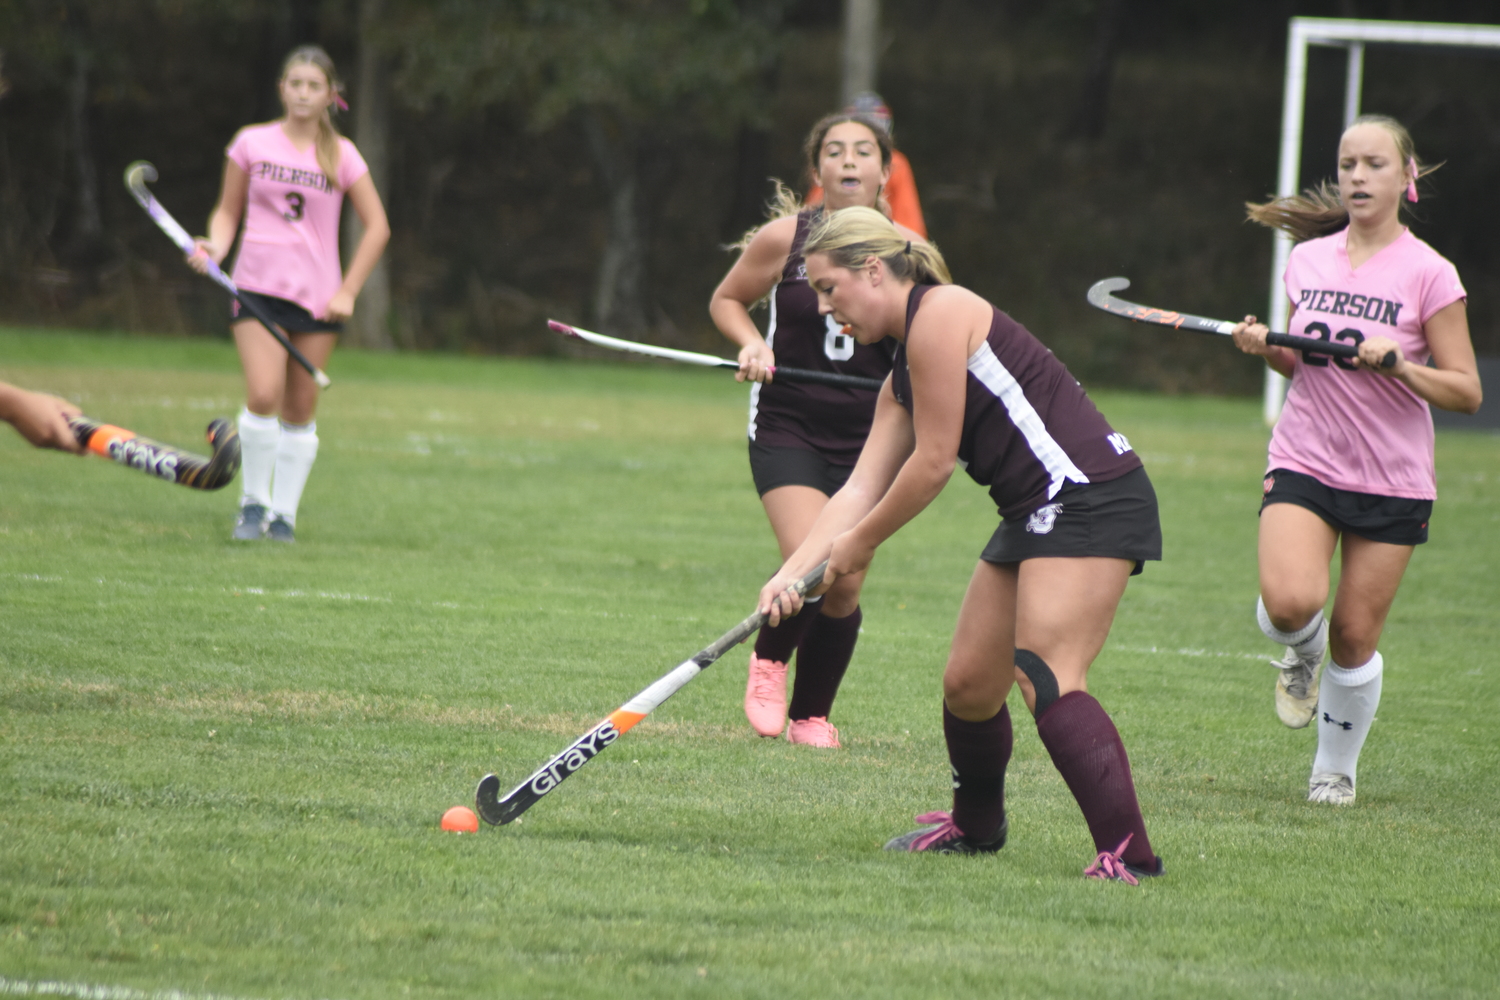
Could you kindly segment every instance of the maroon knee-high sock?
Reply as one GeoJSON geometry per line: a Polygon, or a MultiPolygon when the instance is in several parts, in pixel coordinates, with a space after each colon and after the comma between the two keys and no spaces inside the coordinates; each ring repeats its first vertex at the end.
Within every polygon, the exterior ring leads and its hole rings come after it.
{"type": "Polygon", "coordinates": [[[993,840],[1005,818],[1004,801],[1004,778],[1013,747],[1013,730],[1007,705],[989,720],[977,722],[963,720],[952,714],[945,704],[943,711],[944,730],[953,776],[953,819],[955,824],[972,842],[985,843],[993,840]]]}
{"type": "Polygon", "coordinates": [[[1158,861],[1151,848],[1138,804],[1126,751],[1115,726],[1100,704],[1086,692],[1074,691],[1060,697],[1036,721],[1039,736],[1081,809],[1098,851],[1114,850],[1127,835],[1133,835],[1122,857],[1127,863],[1153,871],[1158,861]]]}
{"type": "Polygon", "coordinates": [[[772,627],[763,626],[758,632],[753,652],[758,658],[787,663],[810,627],[820,616],[823,605],[821,598],[814,602],[805,603],[801,613],[788,619],[783,619],[779,625],[772,627]]]}
{"type": "Polygon", "coordinates": [[[816,717],[827,718],[855,648],[862,619],[862,610],[858,606],[851,614],[842,618],[832,618],[825,614],[819,616],[808,629],[798,648],[793,690],[788,710],[789,720],[804,720],[816,717]]]}

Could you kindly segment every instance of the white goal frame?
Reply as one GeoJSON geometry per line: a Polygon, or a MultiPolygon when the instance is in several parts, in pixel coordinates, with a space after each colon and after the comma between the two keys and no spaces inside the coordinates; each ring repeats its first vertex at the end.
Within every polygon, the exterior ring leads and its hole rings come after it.
{"type": "MultiPolygon", "coordinates": [[[[1500,26],[1294,17],[1289,22],[1279,165],[1276,193],[1279,198],[1297,194],[1300,178],[1308,47],[1315,46],[1344,48],[1348,53],[1344,107],[1345,127],[1359,115],[1365,45],[1390,44],[1500,49],[1500,26]]],[[[1290,238],[1278,231],[1275,236],[1267,315],[1271,329],[1285,331],[1290,315],[1289,303],[1281,283],[1292,245],[1290,238]]],[[[1281,410],[1289,381],[1267,367],[1263,395],[1263,416],[1268,426],[1274,424],[1281,410]]]]}

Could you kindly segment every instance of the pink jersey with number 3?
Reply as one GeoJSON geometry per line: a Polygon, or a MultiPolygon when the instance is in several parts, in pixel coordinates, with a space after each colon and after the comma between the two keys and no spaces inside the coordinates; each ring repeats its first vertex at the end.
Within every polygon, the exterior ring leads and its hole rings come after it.
{"type": "Polygon", "coordinates": [[[318,163],[315,145],[299,152],[277,121],[240,129],[225,152],[228,158],[247,174],[249,180],[244,230],[232,277],[239,288],[293,301],[318,318],[343,283],[339,252],[339,224],[344,193],[369,170],[352,142],[341,137],[337,185],[330,184],[318,163]]]}
{"type": "MultiPolygon", "coordinates": [[[[1271,438],[1268,469],[1283,468],[1309,475],[1335,489],[1413,499],[1435,499],[1434,434],[1429,404],[1399,381],[1367,370],[1355,370],[1349,361],[1299,353],[1284,409],[1271,438]]],[[[1376,336],[1394,339],[1409,362],[1425,365],[1431,353],[1422,327],[1437,311],[1467,296],[1453,265],[1408,230],[1356,269],[1350,267],[1346,230],[1296,245],[1291,254],[1283,282],[1295,309],[1289,332],[1295,335],[1356,344],[1376,336]]]]}

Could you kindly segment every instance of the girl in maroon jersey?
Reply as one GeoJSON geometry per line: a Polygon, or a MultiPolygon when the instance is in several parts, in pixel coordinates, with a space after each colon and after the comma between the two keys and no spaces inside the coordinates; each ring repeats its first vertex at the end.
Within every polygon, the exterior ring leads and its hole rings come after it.
{"type": "MultiPolygon", "coordinates": [[[[752,381],[748,434],[752,474],[784,559],[799,545],[826,502],[850,474],[868,431],[877,396],[876,391],[774,381],[775,364],[883,379],[890,370],[890,344],[860,344],[817,310],[817,298],[807,284],[800,248],[809,228],[826,211],[877,204],[890,173],[892,149],[887,132],[867,114],[849,112],[826,116],[812,130],[805,145],[809,169],[824,190],[824,204],[804,209],[782,188],[773,210],[777,217],[746,237],[741,255],[714,293],[709,313],[723,334],[740,346],[738,379],[752,381]],[[764,338],[749,314],[754,304],[770,296],[770,321],[764,338]]],[[[785,726],[789,742],[838,748],[838,734],[828,719],[837,690],[851,658],[862,619],[858,601],[864,573],[847,576],[806,613],[778,627],[761,629],[751,656],[744,711],[752,725],[762,736],[779,736],[785,726]],[[797,650],[797,667],[790,706],[786,696],[786,672],[793,650],[797,650]]],[[[905,238],[921,238],[903,227],[905,238]]]]}
{"type": "Polygon", "coordinates": [[[882,389],[871,433],[848,483],[828,502],[802,544],[760,594],[760,607],[775,624],[803,603],[789,584],[827,558],[826,585],[863,573],[880,543],[919,513],[942,490],[958,461],[995,499],[1003,520],[981,556],[964,598],[944,675],[944,728],[953,775],[953,811],[921,814],[922,828],[891,840],[886,849],[956,853],[994,852],[1005,843],[1004,777],[1013,741],[1006,698],[1018,682],[1044,745],[1080,805],[1099,854],[1084,874],[1132,883],[1163,870],[1147,838],[1122,741],[1108,715],[1086,689],[1087,670],[1103,645],[1128,578],[1161,553],[1156,498],[1144,469],[1125,437],[1112,429],[1059,360],[1024,328],[972,292],[952,285],[937,249],[905,238],[886,218],[856,207],[835,213],[813,230],[805,244],[808,274],[821,307],[863,344],[891,337],[899,342],[891,378],[882,389]]]}
{"type": "MultiPolygon", "coordinates": [[[[243,128],[228,146],[220,196],[210,218],[208,233],[189,262],[203,272],[206,257],[222,263],[234,243],[243,217],[245,226],[232,276],[244,296],[254,297],[292,342],[318,368],[325,366],[343,322],[352,315],[355,299],[383,251],[390,231],[378,193],[356,148],[333,127],[329,108],[342,101],[332,60],[317,46],[302,46],[288,55],[278,87],[285,113],[279,120],[243,128]],[[341,209],[346,194],[365,227],[347,274],[340,271],[338,240],[341,209]]],[[[232,329],[245,374],[248,400],[238,419],[243,458],[241,506],[232,538],[240,540],[271,539],[292,542],[299,501],[318,451],[315,416],[318,389],[314,381],[254,319],[238,318],[238,302],[232,329]]]]}

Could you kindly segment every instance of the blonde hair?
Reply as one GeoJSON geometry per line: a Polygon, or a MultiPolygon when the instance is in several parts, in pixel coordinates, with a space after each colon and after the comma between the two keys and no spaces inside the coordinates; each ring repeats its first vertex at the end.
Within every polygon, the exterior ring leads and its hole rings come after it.
{"type": "MultiPolygon", "coordinates": [[[[806,207],[794,191],[777,178],[770,178],[774,186],[774,190],[765,207],[765,214],[768,222],[799,214],[806,207]]],[[[736,241],[722,245],[722,250],[744,252],[758,233],[765,227],[764,223],[750,228],[736,241]]]]}
{"type": "Polygon", "coordinates": [[[900,234],[893,222],[874,209],[863,207],[850,207],[826,215],[814,225],[803,247],[804,258],[818,252],[827,255],[835,265],[851,270],[860,269],[872,256],[881,260],[894,277],[904,280],[909,279],[921,284],[952,284],[952,279],[942,255],[933,244],[920,240],[909,240],[900,234]]]}
{"type": "MultiPolygon", "coordinates": [[[[325,108],[320,117],[315,142],[316,155],[319,166],[333,189],[338,187],[338,173],[341,160],[340,134],[332,121],[330,108],[325,108]]],[[[337,76],[332,59],[322,47],[315,45],[303,45],[293,50],[284,62],[280,79],[284,80],[291,68],[297,65],[307,64],[315,66],[323,73],[332,95],[337,97],[343,93],[343,85],[337,76]]]]}
{"type": "MultiPolygon", "coordinates": [[[[1262,225],[1285,232],[1297,243],[1331,234],[1347,227],[1350,217],[1335,184],[1326,180],[1302,194],[1273,199],[1265,203],[1246,203],[1247,218],[1262,225]]],[[[1412,182],[1442,167],[1442,163],[1426,167],[1416,156],[1413,139],[1407,129],[1397,120],[1388,116],[1371,114],[1358,116],[1349,126],[1374,125],[1385,129],[1394,141],[1402,169],[1407,170],[1413,163],[1417,166],[1412,182]]],[[[1399,207],[1407,207],[1404,198],[1399,207]]]]}

